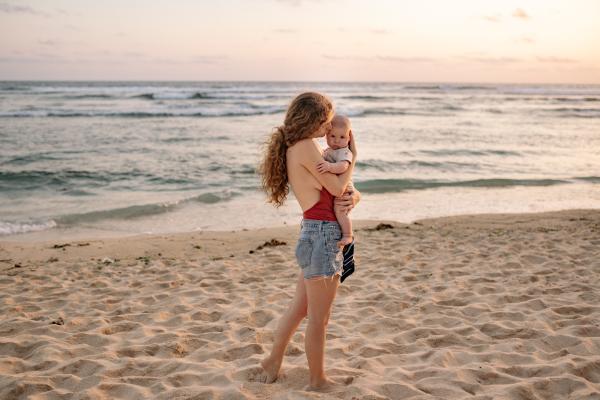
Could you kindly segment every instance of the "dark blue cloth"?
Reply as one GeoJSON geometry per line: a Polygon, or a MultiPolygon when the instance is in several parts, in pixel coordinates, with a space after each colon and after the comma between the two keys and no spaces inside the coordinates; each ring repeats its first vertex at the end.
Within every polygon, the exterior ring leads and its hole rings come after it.
{"type": "Polygon", "coordinates": [[[353,273],[355,269],[354,252],[354,238],[351,243],[347,245],[345,245],[342,251],[343,255],[343,270],[341,275],[340,282],[342,282],[353,273]]]}

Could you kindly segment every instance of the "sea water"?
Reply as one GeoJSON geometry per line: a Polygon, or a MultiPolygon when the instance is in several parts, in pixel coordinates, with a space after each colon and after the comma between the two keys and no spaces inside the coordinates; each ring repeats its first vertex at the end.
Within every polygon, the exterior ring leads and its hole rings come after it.
{"type": "Polygon", "coordinates": [[[376,219],[409,222],[422,218],[461,214],[530,212],[580,208],[600,208],[600,85],[522,85],[496,84],[241,82],[0,82],[0,239],[55,238],[78,234],[105,236],[209,230],[249,229],[299,223],[302,212],[291,194],[286,205],[277,209],[266,203],[256,171],[263,144],[274,127],[282,123],[286,107],[296,94],[309,90],[323,92],[333,100],[337,112],[350,116],[359,153],[353,179],[363,198],[351,214],[354,219],[376,219]]]}

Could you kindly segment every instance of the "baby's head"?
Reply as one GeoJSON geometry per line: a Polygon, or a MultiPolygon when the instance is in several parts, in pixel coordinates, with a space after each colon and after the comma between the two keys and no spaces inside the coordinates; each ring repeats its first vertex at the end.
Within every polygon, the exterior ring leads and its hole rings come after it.
{"type": "Polygon", "coordinates": [[[328,146],[334,150],[348,146],[350,140],[351,128],[350,120],[346,116],[335,114],[331,122],[331,129],[326,137],[328,146]]]}

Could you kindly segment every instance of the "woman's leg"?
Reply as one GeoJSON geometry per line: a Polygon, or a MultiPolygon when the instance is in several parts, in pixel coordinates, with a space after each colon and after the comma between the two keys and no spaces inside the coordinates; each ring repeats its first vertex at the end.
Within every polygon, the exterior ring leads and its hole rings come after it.
{"type": "Polygon", "coordinates": [[[325,335],[326,327],[328,323],[333,301],[339,284],[339,275],[335,275],[333,279],[328,278],[314,279],[309,279],[305,281],[306,293],[308,301],[308,322],[305,337],[305,349],[310,372],[310,382],[309,389],[320,389],[325,387],[332,383],[325,375],[324,366],[325,335]]]}
{"type": "Polygon", "coordinates": [[[266,374],[262,377],[262,381],[266,383],[271,383],[275,381],[281,366],[286,347],[301,321],[307,316],[307,298],[303,273],[301,271],[298,277],[296,291],[293,299],[289,307],[280,319],[275,333],[273,347],[270,355],[261,362],[261,364],[266,374]]]}

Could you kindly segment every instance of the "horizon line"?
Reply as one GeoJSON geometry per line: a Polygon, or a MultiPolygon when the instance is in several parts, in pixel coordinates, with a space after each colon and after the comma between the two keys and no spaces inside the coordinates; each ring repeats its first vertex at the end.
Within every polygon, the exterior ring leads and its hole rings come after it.
{"type": "Polygon", "coordinates": [[[453,84],[476,85],[487,85],[492,84],[499,85],[596,85],[600,86],[600,82],[595,83],[555,82],[509,82],[487,81],[387,81],[365,80],[358,80],[352,81],[338,80],[191,80],[187,79],[177,80],[149,79],[53,79],[0,79],[0,83],[9,82],[105,82],[142,82],[183,83],[187,82],[202,83],[364,83],[387,84],[453,84]]]}

